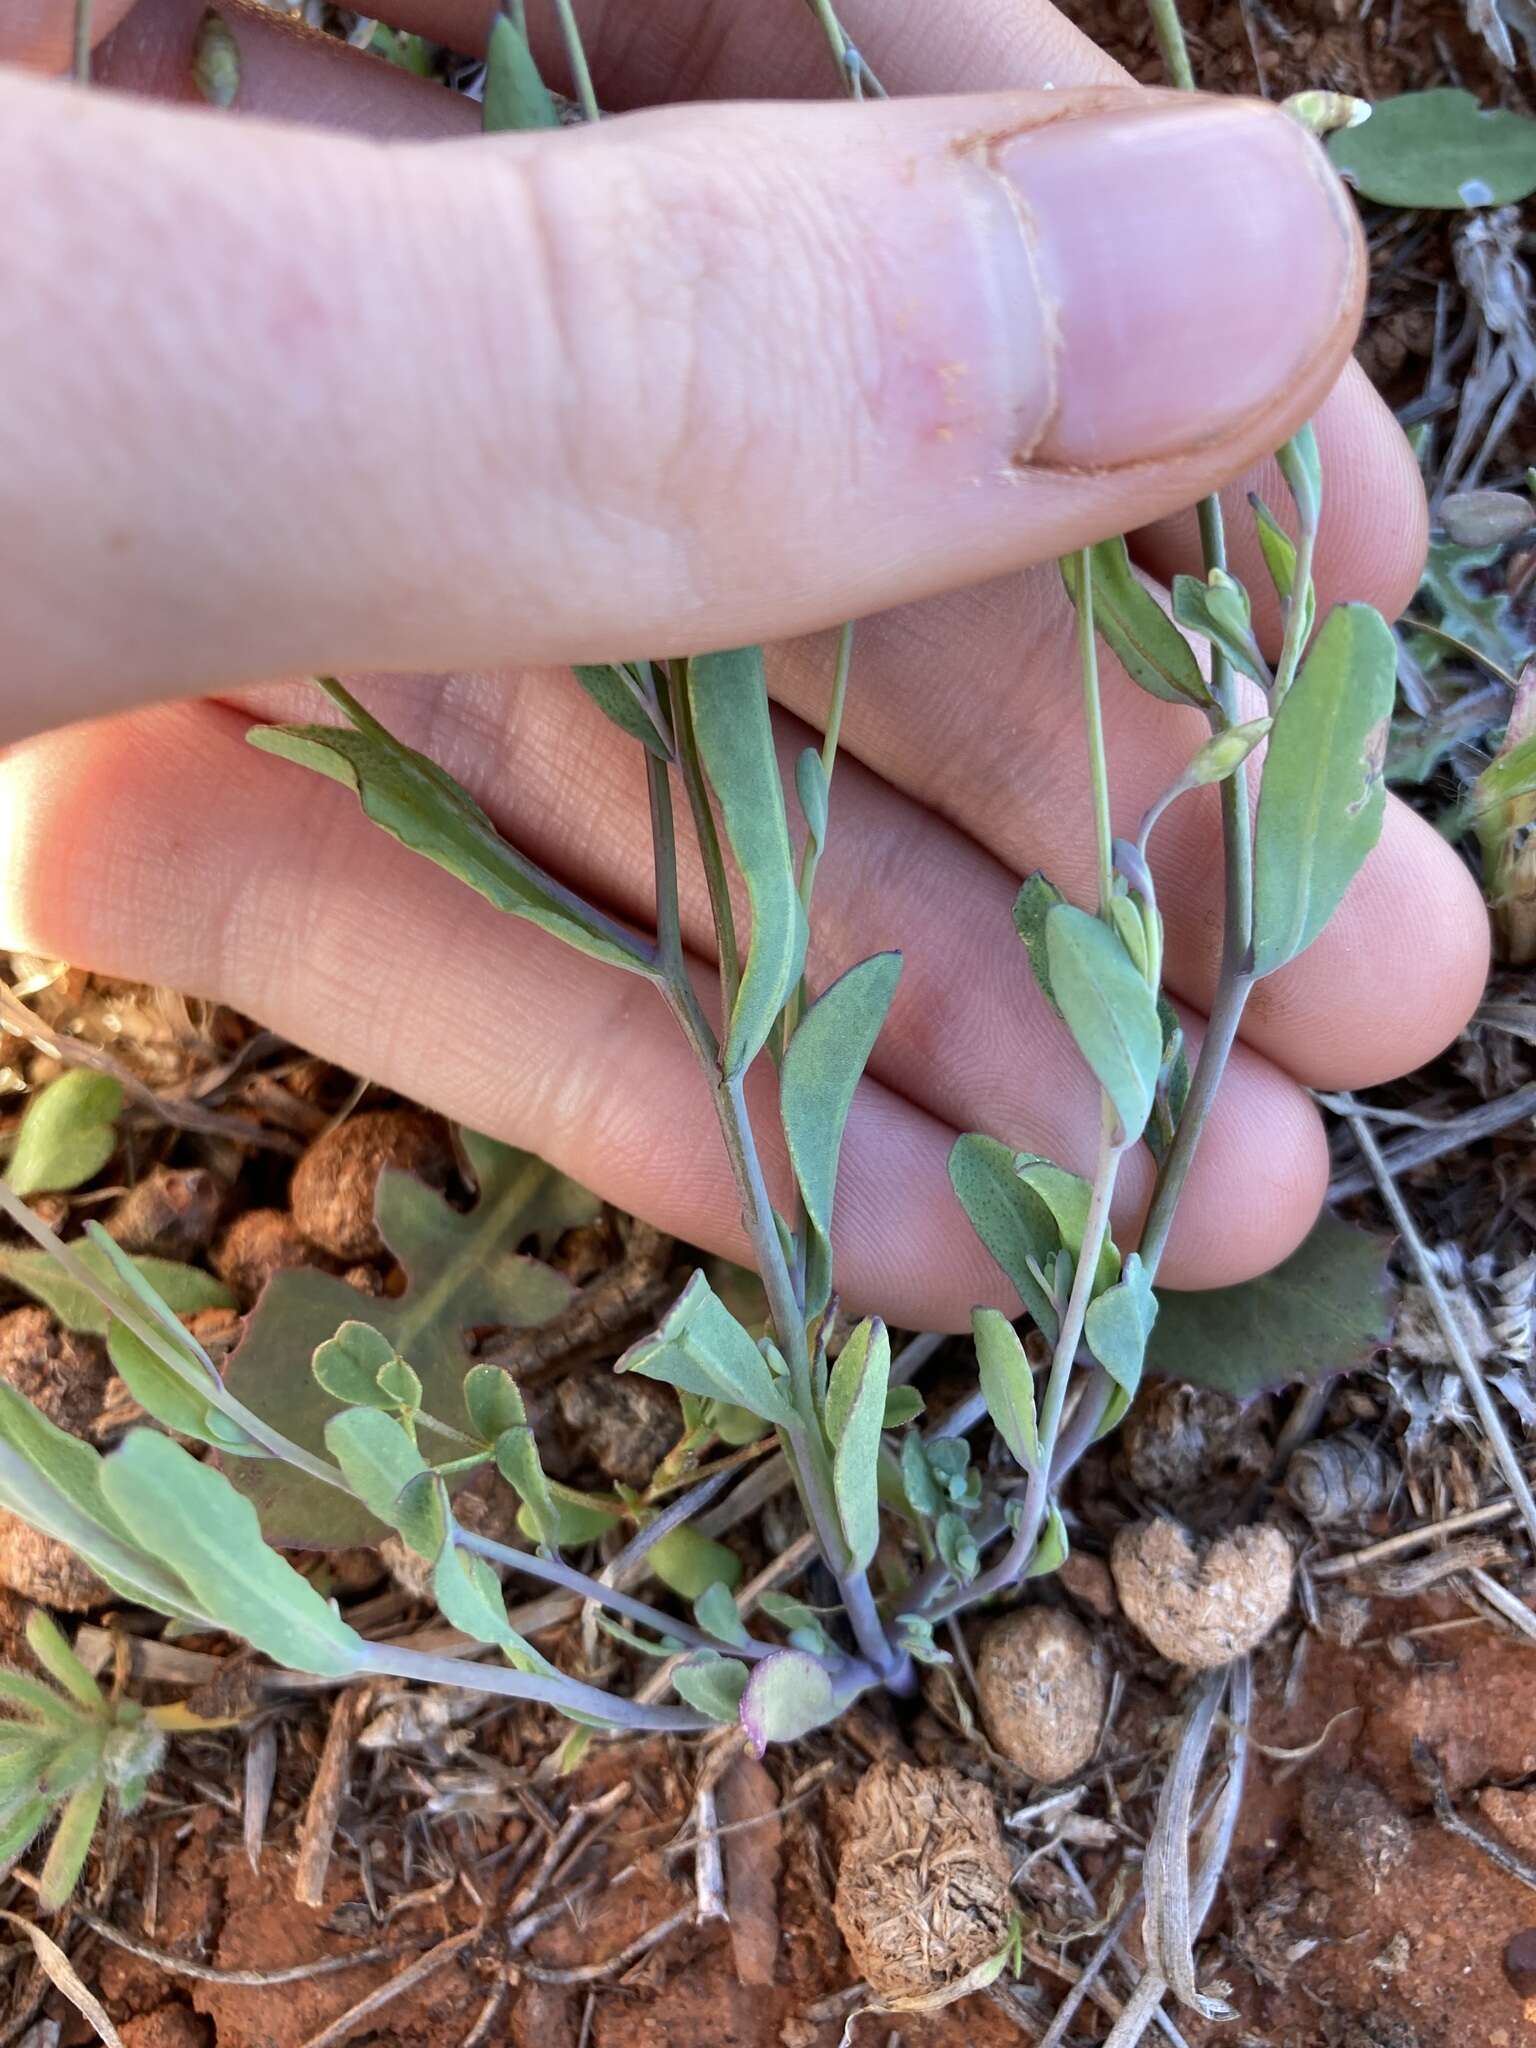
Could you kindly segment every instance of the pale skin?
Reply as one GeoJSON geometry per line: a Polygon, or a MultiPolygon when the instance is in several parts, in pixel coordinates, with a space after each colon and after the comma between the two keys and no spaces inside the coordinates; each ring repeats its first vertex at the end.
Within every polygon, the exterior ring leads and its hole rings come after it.
{"type": "MultiPolygon", "coordinates": [[[[1188,503],[1227,485],[1235,570],[1263,591],[1242,500],[1267,452],[1315,413],[1329,482],[1318,594],[1403,608],[1423,554],[1424,512],[1410,452],[1351,362],[1365,273],[1348,203],[1304,138],[1261,107],[1149,97],[1039,0],[849,0],[841,15],[898,100],[864,110],[838,104],[826,43],[800,4],[587,6],[583,31],[605,109],[690,100],[577,135],[475,139],[475,109],[438,87],[230,4],[242,85],[228,114],[198,105],[187,63],[203,0],[97,0],[96,92],[65,84],[72,8],[29,0],[0,14],[0,272],[0,942],[227,1001],[359,1072],[549,1158],[617,1203],[699,1244],[743,1255],[730,1177],[692,1057],[654,993],[497,914],[373,831],[344,794],[244,745],[251,719],[324,715],[306,674],[340,672],[389,725],[455,773],[529,854],[638,925],[652,908],[641,756],[584,701],[562,664],[766,640],[786,759],[812,738],[828,697],[836,623],[862,614],[810,966],[815,980],[882,946],[905,951],[903,987],[849,1124],[837,1250],[846,1295],[909,1327],[955,1328],[1006,1291],[949,1195],[943,1163],[955,1132],[975,1128],[1085,1167],[1098,1131],[1094,1088],[1030,982],[1008,909],[1031,868],[1088,901],[1094,865],[1073,633],[1054,558],[1119,530],[1154,576],[1199,567],[1188,503]]],[[[1323,1198],[1327,1150],[1308,1086],[1359,1087],[1414,1068],[1456,1035],[1487,968],[1483,906],[1456,856],[1395,800],[1378,849],[1318,945],[1256,991],[1162,1268],[1174,1286],[1221,1285],[1266,1268],[1300,1241],[1323,1198]]],[[[1220,952],[1220,830],[1215,802],[1178,804],[1153,841],[1172,985],[1196,1037],[1220,952]]],[[[1107,662],[1105,710],[1117,830],[1128,833],[1203,736],[1200,722],[1140,694],[1107,662]]],[[[393,0],[384,17],[468,51],[484,40],[482,0],[393,0]]],[[[685,851],[684,931],[705,963],[709,905],[685,851]]],[[[1118,1225],[1131,1228],[1151,1178],[1140,1159],[1122,1174],[1118,1225]]],[[[564,85],[557,45],[535,3],[540,61],[564,85]]]]}

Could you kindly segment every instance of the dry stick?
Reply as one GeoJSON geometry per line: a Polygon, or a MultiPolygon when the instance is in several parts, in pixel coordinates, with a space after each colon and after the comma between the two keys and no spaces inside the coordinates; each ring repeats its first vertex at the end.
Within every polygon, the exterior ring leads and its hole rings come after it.
{"type": "Polygon", "coordinates": [[[1449,1350],[1492,1447],[1495,1458],[1532,1541],[1536,1547],[1536,1500],[1513,1450],[1492,1397],[1468,1347],[1464,1333],[1449,1306],[1434,1266],[1365,1117],[1354,1113],[1346,1119],[1389,1212],[1406,1245],[1449,1350]]]}
{"type": "Polygon", "coordinates": [[[1536,1638],[1536,1616],[1528,1605],[1479,1566],[1468,1567],[1467,1577],[1488,1604],[1517,1630],[1528,1638],[1536,1638]]]}
{"type": "Polygon", "coordinates": [[[1536,1869],[1462,1817],[1457,1811],[1450,1797],[1439,1762],[1427,1744],[1416,1736],[1411,1743],[1411,1759],[1417,1774],[1431,1792],[1436,1822],[1448,1833],[1468,1842],[1483,1852],[1500,1868],[1526,1886],[1536,1891],[1536,1869]]]}
{"type": "MultiPolygon", "coordinates": [[[[1381,1149],[1383,1162],[1389,1172],[1396,1173],[1423,1165],[1497,1133],[1521,1121],[1536,1116],[1536,1082],[1526,1084],[1500,1100],[1482,1104],[1431,1129],[1420,1130],[1381,1149]]],[[[1356,1168],[1336,1176],[1329,1185],[1330,1200],[1337,1201],[1365,1193],[1376,1181],[1369,1168],[1356,1168]]]]}
{"type": "Polygon", "coordinates": [[[347,1787],[354,1744],[370,1706],[373,1693],[367,1686],[346,1691],[336,1700],[302,1824],[293,1894],[298,1903],[317,1908],[323,1903],[325,1883],[341,1808],[347,1787]]]}
{"type": "Polygon", "coordinates": [[[1504,1519],[1516,1512],[1517,1502],[1507,1497],[1404,1531],[1349,1553],[1308,1566],[1313,1580],[1330,1580],[1343,1577],[1421,1545],[1504,1519]]]}
{"type": "Polygon", "coordinates": [[[409,1938],[390,1944],[383,1944],[344,1955],[267,1971],[247,1969],[220,1969],[155,1947],[125,1933],[76,1902],[72,1908],[75,1917],[100,1938],[171,1975],[225,1987],[263,1989],[335,1974],[381,1962],[393,1962],[430,1937],[409,1938]]]}
{"type": "MultiPolygon", "coordinates": [[[[690,1905],[679,1909],[662,1922],[648,1930],[615,1955],[601,1962],[563,1969],[548,1968],[524,1962],[518,1965],[520,1974],[536,1982],[555,1985],[592,1984],[623,1970],[648,1953],[681,1927],[694,1921],[694,1907],[690,1905]]],[[[318,2048],[318,2044],[306,2044],[306,2048],[318,2048]]]]}
{"type": "Polygon", "coordinates": [[[476,1926],[441,1942],[398,1975],[360,2001],[302,2044],[302,2048],[333,2048],[363,2022],[435,1973],[472,1943],[482,1938],[483,1929],[476,1926]]]}

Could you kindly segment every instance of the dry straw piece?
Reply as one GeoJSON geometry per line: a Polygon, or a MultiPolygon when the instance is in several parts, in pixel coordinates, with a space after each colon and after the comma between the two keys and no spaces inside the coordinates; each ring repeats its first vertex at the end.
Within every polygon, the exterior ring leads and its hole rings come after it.
{"type": "Polygon", "coordinates": [[[853,1798],[835,1898],[835,1916],[856,1967],[879,1998],[892,2000],[924,1995],[952,1983],[995,1956],[1003,1945],[1016,1909],[1010,1886],[1010,1861],[1002,1841],[992,1800],[986,1789],[950,1769],[925,1770],[899,1763],[875,1765],[865,1774],[853,1798]]]}
{"type": "Polygon", "coordinates": [[[1271,1631],[1289,1604],[1293,1565],[1290,1547],[1282,1533],[1271,1525],[1252,1525],[1217,1539],[1201,1552],[1181,1524],[1163,1518],[1121,1529],[1113,1545],[1112,1568],[1122,1607],[1133,1624],[1161,1655],[1181,1666],[1197,1669],[1216,1668],[1255,1648],[1271,1631]]]}

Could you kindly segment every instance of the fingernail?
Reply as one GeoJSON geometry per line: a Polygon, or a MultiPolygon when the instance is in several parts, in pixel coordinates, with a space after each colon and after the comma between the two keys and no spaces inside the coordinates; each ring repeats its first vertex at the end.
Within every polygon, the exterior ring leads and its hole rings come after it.
{"type": "Polygon", "coordinates": [[[1021,460],[1095,469],[1172,456],[1221,439],[1278,398],[1359,311],[1364,255],[1352,205],[1315,142],[1287,118],[1254,102],[1157,98],[1137,107],[1061,120],[996,144],[990,158],[1020,211],[1051,336],[1055,373],[1049,400],[1025,426],[1021,460]]]}

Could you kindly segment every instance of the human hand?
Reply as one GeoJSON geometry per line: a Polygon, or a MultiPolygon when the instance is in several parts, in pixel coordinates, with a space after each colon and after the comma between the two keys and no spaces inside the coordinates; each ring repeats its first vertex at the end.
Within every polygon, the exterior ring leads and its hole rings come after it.
{"type": "MultiPolygon", "coordinates": [[[[641,762],[556,665],[766,640],[788,759],[826,704],[833,622],[864,613],[817,903],[813,981],[882,946],[906,952],[904,979],[844,1146],[839,1265],[847,1292],[907,1326],[958,1327],[1000,1284],[947,1190],[952,1134],[973,1127],[1081,1166],[1094,1149],[1095,1092],[1009,934],[1012,895],[1035,866],[1080,899],[1093,888],[1071,618],[1053,558],[1122,529],[1155,575],[1199,566],[1185,505],[1245,472],[1315,412],[1329,489],[1318,588],[1397,611],[1414,589],[1425,516],[1407,445],[1350,363],[1364,264],[1348,203],[1310,143],[1272,110],[1126,91],[1116,68],[1047,5],[845,6],[893,92],[978,94],[860,108],[795,100],[832,89],[825,43],[793,0],[724,11],[697,0],[588,9],[587,40],[604,106],[773,93],[782,103],[668,107],[581,133],[479,140],[467,101],[255,10],[221,4],[242,56],[234,115],[184,109],[202,0],[141,0],[96,55],[97,92],[0,73],[0,418],[0,613],[8,655],[0,756],[0,940],[228,1001],[332,1058],[550,1159],[613,1200],[694,1241],[741,1255],[729,1175],[690,1053],[654,995],[492,910],[376,833],[346,799],[243,744],[250,720],[327,714],[301,675],[340,670],[401,737],[436,757],[532,856],[625,918],[650,914],[650,858],[641,762]]],[[[1322,940],[1256,992],[1162,1270],[1173,1285],[1217,1285],[1264,1268],[1299,1241],[1321,1200],[1327,1153],[1306,1085],[1357,1086],[1413,1067],[1455,1034],[1483,985],[1486,925],[1475,887],[1441,840],[1393,801],[1379,847],[1322,940]]],[[[1217,806],[1186,801],[1155,841],[1171,981],[1197,1039],[1220,945],[1217,806]]],[[[1116,828],[1129,830],[1204,736],[1199,718],[1149,700],[1105,664],[1116,828]]],[[[41,70],[64,62],[71,8],[32,0],[0,24],[0,55],[41,70]]],[[[394,0],[389,19],[467,49],[484,37],[484,0],[394,0]]],[[[686,935],[703,956],[710,923],[701,885],[684,902],[686,935]]],[[[1235,518],[1235,568],[1264,586],[1235,518]]],[[[1126,1170],[1124,1208],[1145,1202],[1150,1176],[1126,1170]]]]}

